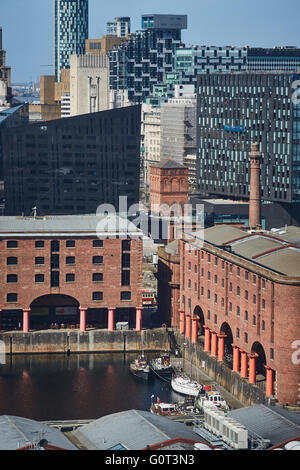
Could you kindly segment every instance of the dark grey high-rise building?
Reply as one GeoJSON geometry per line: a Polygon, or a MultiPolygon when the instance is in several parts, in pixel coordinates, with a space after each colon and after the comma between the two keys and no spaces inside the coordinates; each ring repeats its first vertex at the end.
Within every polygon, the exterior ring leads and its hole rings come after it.
{"type": "Polygon", "coordinates": [[[85,54],[85,40],[88,39],[88,0],[54,0],[54,61],[56,81],[59,82],[60,78],[61,70],[70,67],[70,54],[85,54]]]}
{"type": "Polygon", "coordinates": [[[95,213],[99,205],[104,203],[113,204],[117,211],[119,207],[119,196],[127,196],[129,205],[138,203],[139,195],[140,140],[141,110],[139,105],[125,108],[100,112],[39,123],[34,123],[3,130],[4,177],[6,206],[4,211],[8,215],[30,215],[35,206],[38,215],[53,214],[62,214],[95,213]]]}
{"type": "Polygon", "coordinates": [[[224,73],[199,75],[197,83],[198,99],[197,121],[198,125],[198,152],[197,163],[198,187],[202,194],[239,199],[248,199],[250,186],[249,163],[249,153],[253,142],[259,142],[259,149],[262,153],[261,174],[261,195],[263,200],[282,203],[300,203],[300,106],[298,96],[300,73],[275,72],[245,72],[228,74],[224,73]]]}

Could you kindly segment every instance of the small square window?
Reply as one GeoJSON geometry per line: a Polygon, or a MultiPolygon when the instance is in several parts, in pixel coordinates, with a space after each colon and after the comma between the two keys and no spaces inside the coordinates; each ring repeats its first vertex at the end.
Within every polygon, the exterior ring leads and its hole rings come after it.
{"type": "Polygon", "coordinates": [[[7,248],[18,248],[18,241],[13,240],[9,240],[8,242],[7,240],[7,248]]]}
{"type": "Polygon", "coordinates": [[[66,282],[75,282],[75,274],[73,273],[67,273],[66,276],[66,282]]]}
{"type": "Polygon", "coordinates": [[[101,256],[93,256],[93,264],[96,265],[98,264],[99,265],[103,264],[103,257],[101,256]]]}
{"type": "Polygon", "coordinates": [[[18,258],[16,257],[8,257],[7,260],[7,265],[17,265],[18,263],[18,258]]]}
{"type": "Polygon", "coordinates": [[[103,280],[103,273],[93,273],[93,274],[92,278],[93,282],[102,282],[103,280]]]}
{"type": "Polygon", "coordinates": [[[122,299],[120,300],[131,300],[131,292],[127,291],[123,291],[125,292],[121,292],[120,298],[122,299]]]}
{"type": "Polygon", "coordinates": [[[66,240],[66,247],[69,248],[74,248],[75,246],[75,240],[66,240]]]}
{"type": "Polygon", "coordinates": [[[73,256],[67,256],[66,259],[66,264],[69,265],[74,265],[75,263],[75,257],[73,256]]]}
{"type": "Polygon", "coordinates": [[[17,283],[18,281],[18,275],[16,274],[8,274],[7,277],[7,283],[17,283]]]}
{"type": "Polygon", "coordinates": [[[93,247],[98,248],[102,248],[103,246],[103,240],[97,239],[99,240],[93,240],[93,247]]]}
{"type": "Polygon", "coordinates": [[[102,301],[103,299],[103,292],[93,292],[92,297],[93,300],[96,301],[102,301]]]}
{"type": "Polygon", "coordinates": [[[35,277],[35,283],[43,283],[44,281],[44,275],[42,274],[36,274],[35,277]]]}
{"type": "Polygon", "coordinates": [[[18,299],[18,294],[16,293],[8,293],[7,296],[7,300],[8,304],[9,302],[16,303],[18,299]]]}
{"type": "Polygon", "coordinates": [[[44,241],[42,240],[36,240],[35,243],[35,248],[44,248],[44,241]]]}
{"type": "Polygon", "coordinates": [[[36,257],[35,260],[35,264],[38,265],[44,265],[44,257],[36,257]]]}

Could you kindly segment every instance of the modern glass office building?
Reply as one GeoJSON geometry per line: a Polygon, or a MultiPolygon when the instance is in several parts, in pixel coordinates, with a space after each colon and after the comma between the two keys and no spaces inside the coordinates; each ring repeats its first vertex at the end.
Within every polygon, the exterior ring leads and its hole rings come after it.
{"type": "Polygon", "coordinates": [[[70,67],[70,54],[85,54],[85,40],[88,39],[88,0],[54,0],[54,62],[56,81],[60,81],[61,70],[70,67]]]}
{"type": "Polygon", "coordinates": [[[300,74],[284,72],[242,72],[238,73],[203,74],[198,76],[197,88],[198,96],[197,120],[198,126],[198,151],[197,164],[198,188],[203,194],[221,196],[226,198],[249,199],[249,154],[252,142],[259,142],[262,155],[261,178],[261,197],[267,201],[289,203],[300,202],[300,106],[295,99],[300,96],[299,85],[300,74]]]}
{"type": "Polygon", "coordinates": [[[174,64],[175,51],[181,44],[181,30],[187,28],[187,15],[142,15],[142,29],[133,34],[129,35],[127,41],[122,42],[118,48],[109,52],[110,66],[110,88],[114,90],[128,90],[128,97],[130,101],[137,102],[143,102],[152,92],[154,85],[165,83],[165,74],[174,72],[175,62],[174,64]]]}

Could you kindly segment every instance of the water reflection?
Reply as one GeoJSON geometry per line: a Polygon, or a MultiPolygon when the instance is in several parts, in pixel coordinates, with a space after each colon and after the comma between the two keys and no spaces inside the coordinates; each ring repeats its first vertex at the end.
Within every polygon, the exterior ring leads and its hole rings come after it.
{"type": "MultiPolygon", "coordinates": [[[[112,354],[51,355],[31,356],[14,356],[11,361],[4,365],[0,365],[0,415],[7,414],[41,420],[78,419],[88,419],[97,418],[108,414],[131,409],[149,410],[151,403],[151,395],[157,396],[163,401],[172,401],[173,399],[170,385],[155,378],[148,383],[140,381],[131,375],[128,368],[129,364],[137,355],[133,354],[122,355],[124,354],[112,354]]],[[[151,359],[156,354],[149,354],[147,358],[151,359]]]]}

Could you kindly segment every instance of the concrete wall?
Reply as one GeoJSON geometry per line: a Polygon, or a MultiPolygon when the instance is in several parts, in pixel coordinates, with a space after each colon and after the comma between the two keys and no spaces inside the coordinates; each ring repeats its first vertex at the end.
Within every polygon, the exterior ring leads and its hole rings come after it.
{"type": "Polygon", "coordinates": [[[218,362],[216,358],[205,352],[200,344],[191,344],[188,339],[178,333],[175,335],[175,339],[183,356],[187,361],[191,360],[192,366],[186,364],[185,372],[197,381],[197,369],[203,372],[220,385],[230,392],[244,404],[247,406],[266,402],[266,399],[264,391],[256,385],[250,385],[247,379],[242,379],[239,374],[236,373],[226,366],[225,362],[218,362]],[[186,346],[182,345],[186,342],[186,346]]]}
{"type": "MultiPolygon", "coordinates": [[[[51,331],[39,331],[27,333],[17,332],[7,332],[0,334],[0,341],[5,342],[5,354],[30,354],[53,353],[65,353],[69,349],[71,353],[113,352],[133,351],[140,351],[140,333],[132,330],[128,331],[120,331],[94,330],[84,332],[67,330],[51,331]]],[[[143,350],[157,350],[168,349],[169,341],[164,329],[156,330],[145,330],[142,332],[143,350]]]]}

